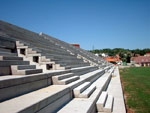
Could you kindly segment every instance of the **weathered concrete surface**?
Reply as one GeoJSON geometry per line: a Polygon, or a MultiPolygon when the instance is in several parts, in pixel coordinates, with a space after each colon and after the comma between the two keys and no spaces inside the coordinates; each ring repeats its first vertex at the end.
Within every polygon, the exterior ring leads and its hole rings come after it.
{"type": "Polygon", "coordinates": [[[103,109],[108,95],[108,93],[103,91],[100,96],[96,104],[97,110],[98,111],[100,112],[103,111],[105,110],[103,109]]]}
{"type": "Polygon", "coordinates": [[[114,97],[112,95],[108,95],[107,99],[105,104],[104,111],[108,113],[112,113],[113,105],[114,97]]]}
{"type": "Polygon", "coordinates": [[[0,105],[0,112],[3,113],[16,113],[20,112],[21,113],[34,113],[40,110],[45,108],[45,107],[49,105],[49,109],[50,108],[52,109],[48,112],[54,112],[56,110],[61,106],[57,100],[66,95],[67,95],[63,100],[61,103],[63,106],[64,102],[65,104],[67,99],[68,102],[71,98],[71,90],[67,86],[61,85],[62,86],[55,85],[51,85],[51,86],[44,88],[38,90],[21,96],[11,99],[7,101],[2,102],[0,105]],[[57,105],[55,102],[55,106],[51,103],[54,103],[54,101],[57,101],[57,105]],[[53,106],[50,106],[51,105],[53,106]]]}
{"type": "Polygon", "coordinates": [[[90,82],[86,82],[84,83],[73,90],[74,96],[77,97],[86,89],[90,86],[90,82]]]}
{"type": "Polygon", "coordinates": [[[113,112],[111,113],[126,113],[126,111],[125,107],[123,94],[122,89],[120,78],[120,74],[119,73],[118,67],[117,67],[114,72],[115,77],[112,77],[112,78],[109,85],[107,90],[108,94],[113,95],[114,99],[113,112]]]}
{"type": "Polygon", "coordinates": [[[59,109],[58,113],[96,113],[96,105],[95,105],[98,98],[101,92],[99,89],[96,89],[93,93],[89,98],[76,98],[74,99],[70,102],[64,107],[60,110],[59,109]]]}
{"type": "Polygon", "coordinates": [[[50,73],[46,73],[36,74],[25,76],[18,76],[20,75],[14,76],[16,75],[10,76],[1,76],[0,79],[0,101],[3,101],[7,99],[13,98],[13,97],[21,95],[25,93],[28,93],[35,90],[51,85],[52,83],[51,77],[58,74],[62,74],[67,72],[69,71],[60,71],[54,72],[54,70],[52,74],[52,72],[50,73]]]}

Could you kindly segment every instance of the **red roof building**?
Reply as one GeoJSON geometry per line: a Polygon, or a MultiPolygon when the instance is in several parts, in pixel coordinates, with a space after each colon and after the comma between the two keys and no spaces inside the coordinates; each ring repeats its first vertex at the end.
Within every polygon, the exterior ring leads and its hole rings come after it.
{"type": "Polygon", "coordinates": [[[150,56],[150,53],[147,53],[143,56],[150,56]]]}
{"type": "Polygon", "coordinates": [[[80,48],[80,45],[78,44],[70,44],[76,47],[80,48]]]}
{"type": "Polygon", "coordinates": [[[147,67],[145,66],[148,66],[149,68],[150,64],[150,56],[141,56],[137,57],[133,57],[131,58],[131,62],[134,62],[135,64],[139,64],[139,65],[147,67]]]}

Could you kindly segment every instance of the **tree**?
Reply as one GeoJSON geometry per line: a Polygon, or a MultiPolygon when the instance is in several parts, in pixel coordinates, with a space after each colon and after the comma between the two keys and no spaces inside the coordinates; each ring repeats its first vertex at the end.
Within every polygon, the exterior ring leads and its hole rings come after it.
{"type": "Polygon", "coordinates": [[[123,62],[128,62],[129,64],[131,57],[134,57],[136,53],[137,54],[138,54],[142,56],[147,53],[150,53],[150,49],[148,48],[142,50],[140,49],[128,50],[130,49],[117,48],[111,49],[108,48],[104,49],[100,49],[92,50],[89,52],[101,54],[102,53],[108,54],[110,56],[116,56],[114,55],[119,54],[120,58],[123,62]]]}

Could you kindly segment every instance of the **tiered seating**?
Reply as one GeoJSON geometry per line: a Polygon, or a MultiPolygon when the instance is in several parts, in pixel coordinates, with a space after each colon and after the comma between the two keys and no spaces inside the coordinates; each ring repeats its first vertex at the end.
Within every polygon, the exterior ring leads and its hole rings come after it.
{"type": "Polygon", "coordinates": [[[73,46],[59,40],[49,36],[45,34],[41,33],[40,35],[44,37],[44,38],[57,45],[61,45],[63,49],[68,50],[68,51],[77,55],[78,55],[85,60],[86,60],[90,63],[101,67],[104,67],[109,64],[110,63],[108,63],[101,58],[96,56],[95,55],[84,50],[80,48],[76,47],[73,46]]]}
{"type": "MultiPolygon", "coordinates": [[[[44,40],[44,38],[40,36],[38,35],[40,34],[33,33],[29,31],[22,29],[19,28],[15,26],[6,24],[7,23],[1,22],[1,26],[6,26],[1,28],[4,32],[7,32],[7,37],[8,39],[11,35],[11,39],[18,41],[24,45],[28,46],[28,48],[31,48],[38,53],[40,53],[42,57],[43,56],[44,56],[52,61],[54,61],[57,65],[57,63],[60,64],[61,67],[66,67],[66,69],[71,68],[86,66],[88,66],[91,64],[84,62],[82,61],[84,60],[76,59],[78,58],[74,55],[70,54],[71,53],[63,49],[58,45],[50,42],[51,41],[44,40]],[[71,62],[72,60],[73,58],[75,62],[71,62]],[[9,28],[9,32],[8,30],[9,28]]],[[[24,47],[23,49],[25,49],[24,47]]],[[[4,37],[4,34],[3,35],[4,37]]]]}
{"type": "MultiPolygon", "coordinates": [[[[105,91],[108,85],[111,78],[110,78],[113,71],[113,68],[106,73],[99,76],[102,76],[98,78],[95,82],[95,80],[90,80],[90,82],[85,82],[74,89],[73,90],[73,91],[75,98],[71,101],[64,107],[60,110],[59,111],[58,113],[70,113],[68,112],[75,113],[88,113],[103,112],[108,113],[112,112],[112,108],[113,106],[110,107],[110,105],[113,105],[113,99],[112,101],[108,100],[106,106],[104,106],[105,110],[106,111],[102,110],[100,111],[97,105],[98,105],[99,101],[97,100],[100,100],[102,91],[105,91]]],[[[82,78],[86,78],[86,77],[89,79],[91,77],[87,77],[87,76],[85,77],[82,78]]]]}
{"type": "Polygon", "coordinates": [[[0,112],[5,113],[57,113],[55,112],[64,113],[85,113],[108,112],[112,112],[113,104],[113,95],[111,96],[108,95],[109,98],[105,98],[105,102],[102,106],[100,100],[100,105],[103,111],[99,111],[99,101],[103,96],[102,90],[104,92],[107,88],[111,79],[112,73],[114,69],[112,65],[109,64],[103,60],[88,52],[78,48],[71,46],[71,45],[51,37],[37,34],[10,24],[0,21],[0,43],[2,43],[0,46],[0,68],[5,69],[0,72],[0,112]]]}

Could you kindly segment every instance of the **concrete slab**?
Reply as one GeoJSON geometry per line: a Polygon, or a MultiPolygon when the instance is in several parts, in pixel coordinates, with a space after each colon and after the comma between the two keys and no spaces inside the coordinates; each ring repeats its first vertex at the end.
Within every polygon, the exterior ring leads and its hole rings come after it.
{"type": "Polygon", "coordinates": [[[78,97],[81,98],[87,98],[95,91],[96,87],[95,85],[91,85],[91,86],[81,93],[78,97]]]}
{"type": "Polygon", "coordinates": [[[96,89],[92,95],[91,94],[90,98],[76,98],[69,102],[67,105],[57,112],[58,113],[94,113],[94,112],[96,113],[95,105],[96,101],[97,100],[99,96],[101,91],[96,89]]]}
{"type": "MultiPolygon", "coordinates": [[[[66,86],[60,85],[62,86],[55,85],[54,85],[44,88],[41,89],[24,95],[14,98],[4,102],[0,103],[0,111],[3,113],[15,113],[19,112],[24,113],[34,113],[40,110],[48,105],[52,103],[58,99],[66,94],[70,93],[70,89],[66,86]]],[[[56,110],[58,106],[55,106],[55,109],[53,108],[55,110],[56,110]]],[[[68,95],[70,98],[71,100],[71,97],[72,96],[68,95]]]]}
{"type": "Polygon", "coordinates": [[[116,76],[114,77],[112,77],[112,78],[109,85],[107,90],[108,94],[113,95],[114,96],[114,100],[113,111],[112,113],[126,113],[126,111],[125,107],[123,94],[122,89],[120,78],[120,76],[119,71],[117,66],[116,69],[115,68],[114,72],[116,76]]]}
{"type": "Polygon", "coordinates": [[[108,95],[108,93],[103,91],[98,100],[96,104],[97,110],[97,111],[101,112],[105,110],[103,109],[108,95]]]}
{"type": "Polygon", "coordinates": [[[105,105],[104,110],[105,112],[112,113],[113,105],[114,97],[112,95],[108,95],[105,105]]]}
{"type": "Polygon", "coordinates": [[[74,96],[77,97],[87,88],[90,86],[90,82],[86,82],[84,83],[73,90],[74,96]]]}

